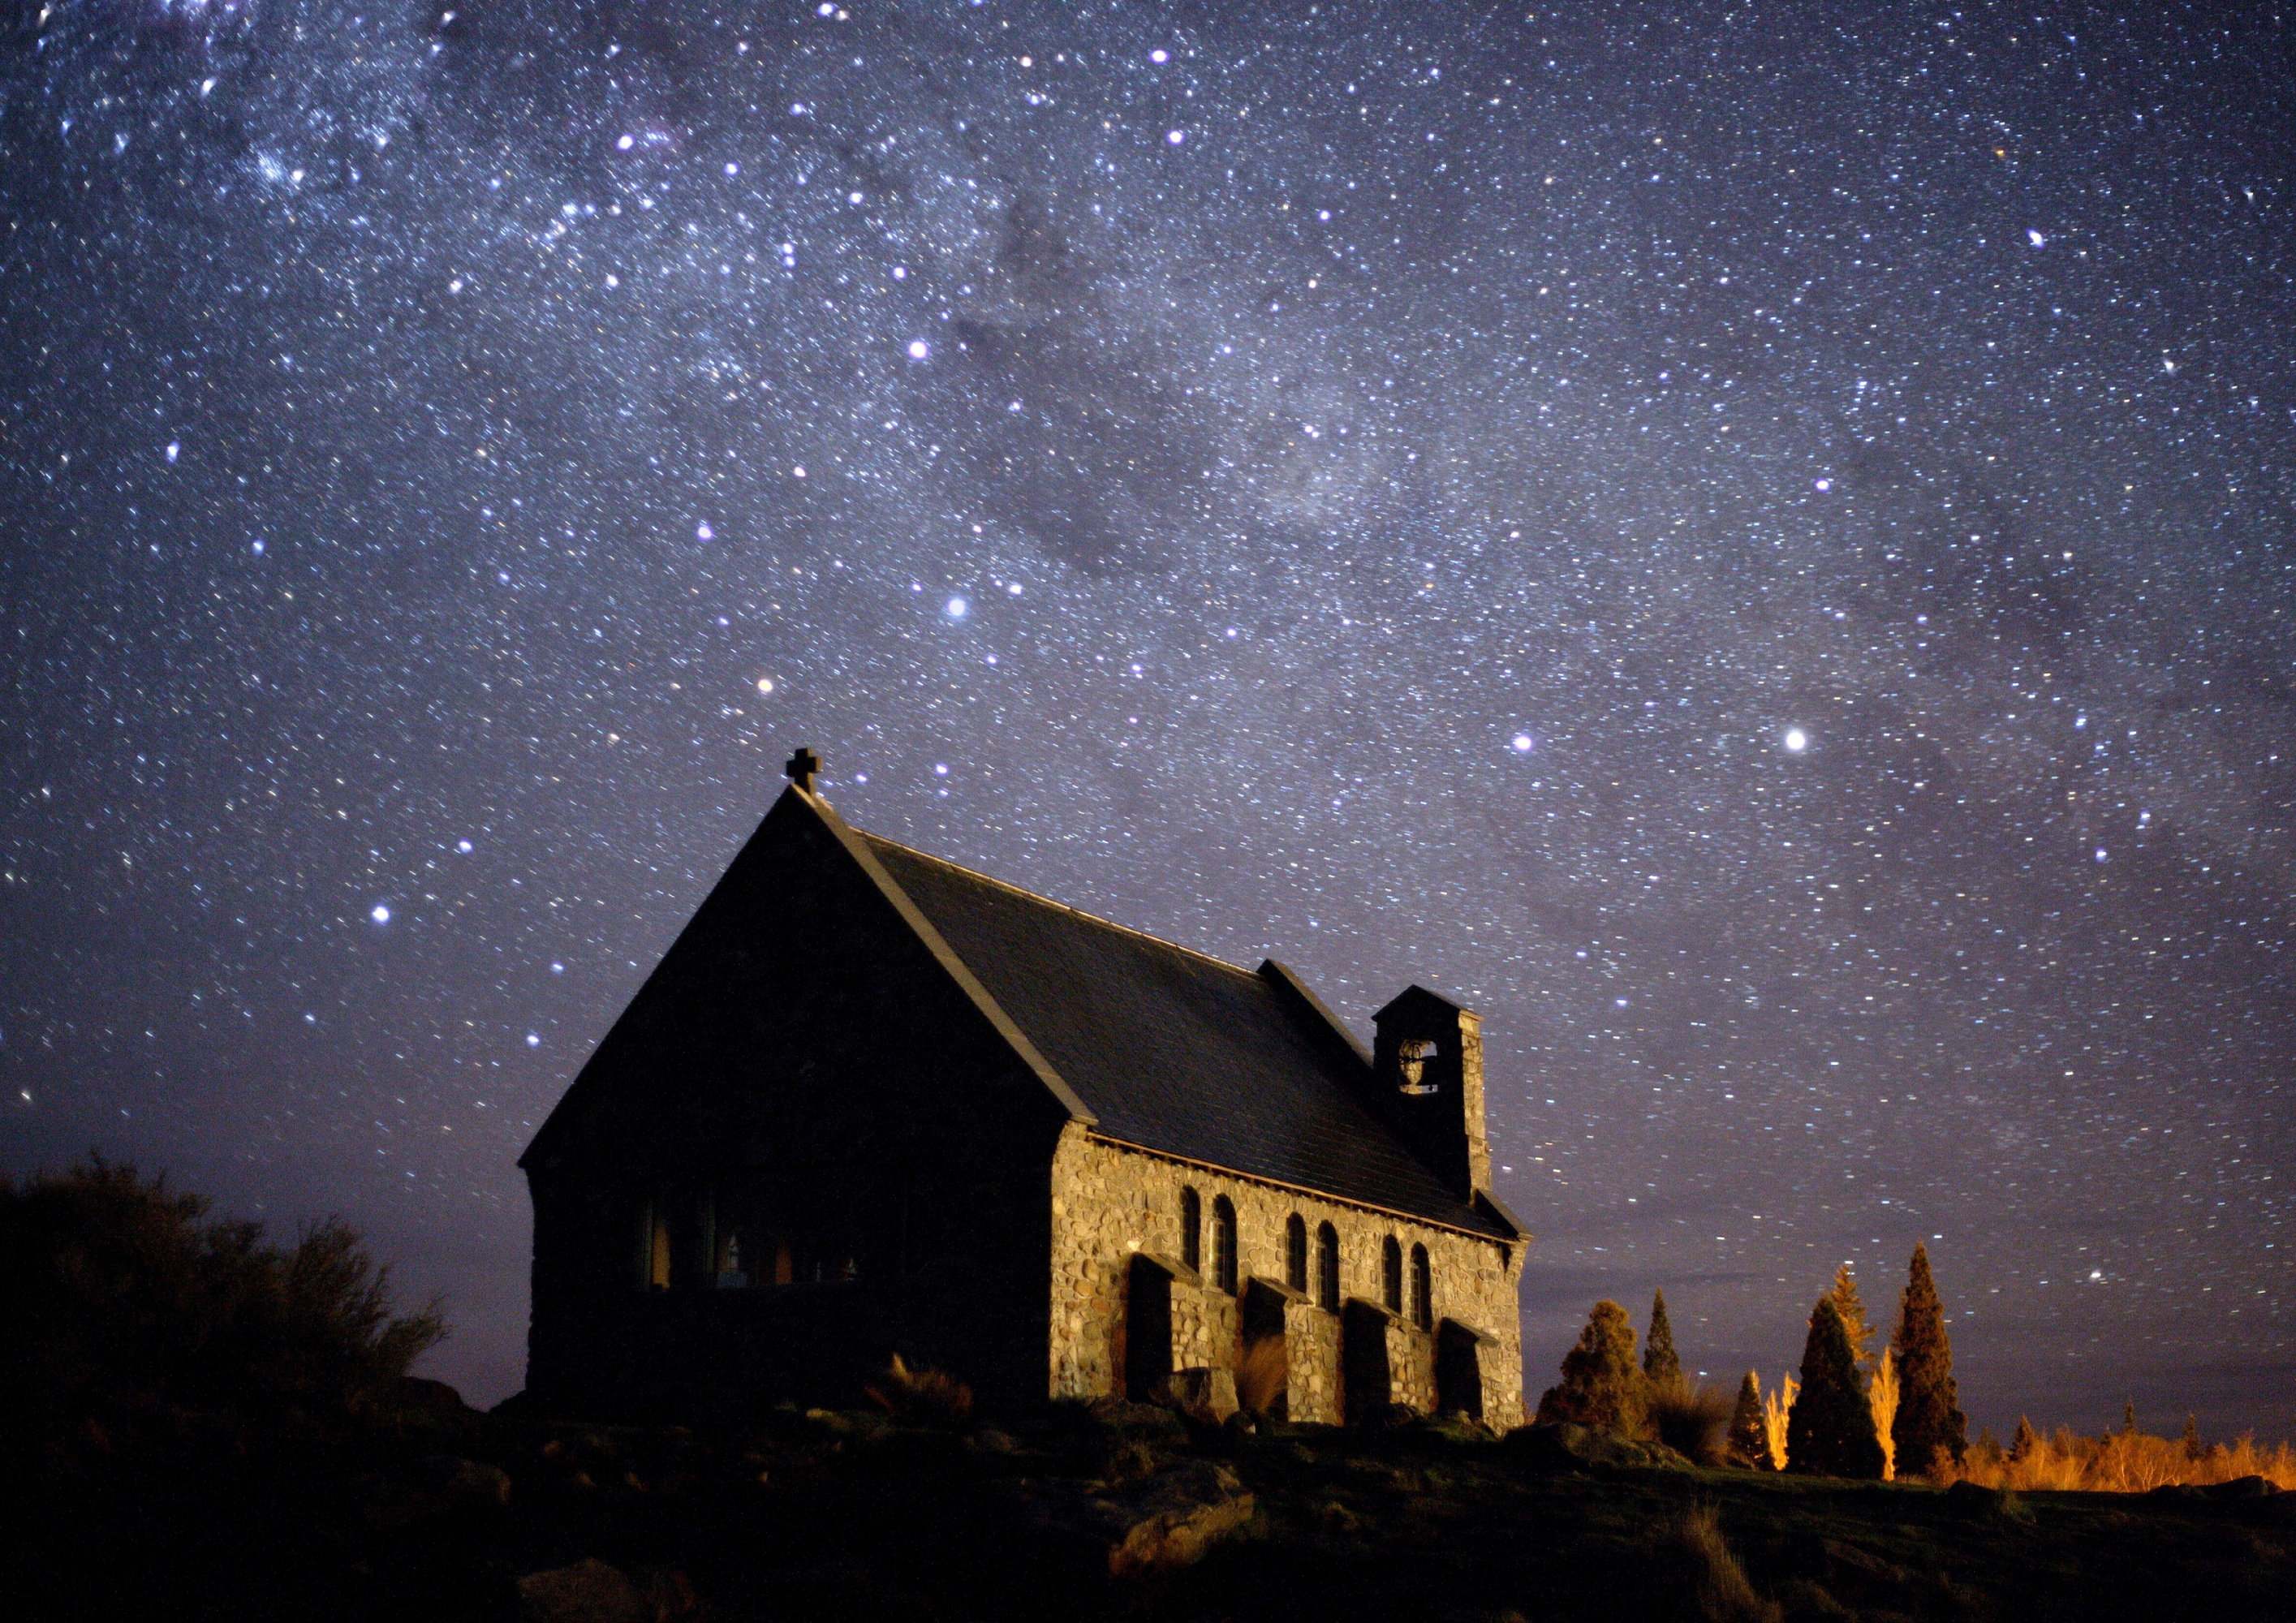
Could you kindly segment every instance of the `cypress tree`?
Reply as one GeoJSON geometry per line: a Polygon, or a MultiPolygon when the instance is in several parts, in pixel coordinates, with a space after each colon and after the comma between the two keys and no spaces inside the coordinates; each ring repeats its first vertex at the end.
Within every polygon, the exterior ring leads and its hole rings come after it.
{"type": "MultiPolygon", "coordinates": [[[[1901,1393],[1891,1432],[1901,1474],[1929,1473],[1940,1452],[1957,1466],[1966,1453],[1966,1419],[1958,1406],[1950,1344],[1924,1245],[1916,1243],[1893,1338],[1901,1393]]],[[[2020,1447],[2030,1433],[2021,1421],[2020,1447]]]]}
{"type": "Polygon", "coordinates": [[[2021,1462],[2030,1456],[2038,1445],[2038,1436],[2030,1426],[2029,1418],[2021,1415],[2012,1443],[2009,1457],[2012,1461],[2021,1462]]]}
{"type": "Polygon", "coordinates": [[[1847,1261],[1839,1266],[1828,1293],[1842,1320],[1852,1350],[1862,1389],[1866,1373],[1874,1363],[1872,1328],[1868,1325],[1857,1287],[1847,1261]]]}
{"type": "Polygon", "coordinates": [[[1661,1289],[1654,1293],[1642,1365],[1643,1371],[1655,1391],[1680,1389],[1685,1382],[1661,1289]]]}
{"type": "Polygon", "coordinates": [[[1728,1431],[1728,1451],[1733,1463],[1757,1469],[1769,1469],[1770,1461],[1761,1396],[1756,1373],[1749,1370],[1739,1387],[1728,1431]]]}
{"type": "Polygon", "coordinates": [[[2205,1456],[2206,1450],[2199,1433],[2195,1415],[2188,1412],[2180,1439],[2181,1446],[2186,1459],[2198,1460],[2205,1456]]]}
{"type": "Polygon", "coordinates": [[[1801,1367],[1801,1390],[1789,1418],[1787,1452],[1790,1471],[1876,1480],[1883,1475],[1884,1459],[1870,1408],[1860,1387],[1852,1343],[1839,1309],[1831,1293],[1819,1299],[1812,1316],[1801,1367]]]}
{"type": "Polygon", "coordinates": [[[1627,1309],[1608,1299],[1596,1303],[1577,1345],[1562,1358],[1560,1381],[1543,1394],[1537,1411],[1539,1422],[1571,1422],[1631,1436],[1641,1434],[1646,1414],[1645,1382],[1636,1363],[1636,1338],[1627,1309]]]}

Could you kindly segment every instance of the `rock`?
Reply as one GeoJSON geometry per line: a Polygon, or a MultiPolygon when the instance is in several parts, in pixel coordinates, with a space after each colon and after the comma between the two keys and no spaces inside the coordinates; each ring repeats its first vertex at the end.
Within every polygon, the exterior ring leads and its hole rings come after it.
{"type": "Polygon", "coordinates": [[[433,1455],[418,1462],[417,1470],[422,1473],[427,1493],[438,1508],[447,1512],[470,1512],[498,1509],[510,1504],[512,1481],[501,1468],[472,1460],[447,1455],[433,1455]]]}
{"type": "Polygon", "coordinates": [[[1160,1387],[1160,1395],[1168,1405],[1188,1415],[1220,1424],[1240,1409],[1232,1371],[1194,1367],[1175,1371],[1160,1387]]]}
{"type": "Polygon", "coordinates": [[[1011,1434],[993,1426],[977,1428],[969,1440],[972,1450],[984,1455],[1006,1456],[1019,1453],[1021,1446],[1011,1434]]]}
{"type": "Polygon", "coordinates": [[[1971,1520],[2005,1519],[2014,1521],[2030,1521],[2033,1512],[2013,1492],[1985,1487],[1968,1480],[1959,1480],[1946,1488],[1943,1497],[1948,1508],[1971,1520]]]}
{"type": "Polygon", "coordinates": [[[472,1413],[457,1389],[448,1383],[426,1378],[402,1376],[392,1383],[383,1401],[392,1410],[403,1415],[425,1414],[442,1418],[457,1417],[472,1413]]]}
{"type": "Polygon", "coordinates": [[[2274,1482],[2261,1475],[2250,1475],[2208,1486],[2202,1491],[2208,1498],[2218,1500],[2240,1500],[2269,1497],[2279,1491],[2274,1482]]]}
{"type": "Polygon", "coordinates": [[[1023,1522],[1038,1534],[1083,1557],[1086,1563],[1118,1578],[1191,1564],[1216,1540],[1246,1523],[1254,1512],[1255,1501],[1231,1471],[1209,1461],[1199,1460],[1120,1486],[1095,1488],[1068,1482],[1019,1485],[1023,1522]]]}
{"type": "Polygon", "coordinates": [[[1679,1467],[1689,1463],[1684,1457],[1663,1446],[1637,1442],[1612,1433],[1570,1422],[1536,1423],[1510,1431],[1504,1440],[1532,1470],[1555,1471],[1617,1468],[1642,1469],[1679,1467]]]}
{"type": "Polygon", "coordinates": [[[2179,1502],[2199,1501],[2207,1498],[2206,1491],[2201,1488],[2191,1484],[2171,1483],[2159,1486],[2148,1491],[2147,1498],[2179,1502]]]}
{"type": "Polygon", "coordinates": [[[604,1562],[591,1557],[570,1567],[537,1571],[517,1580],[522,1614],[529,1623],[651,1623],[651,1611],[644,1593],[622,1572],[604,1562]]]}

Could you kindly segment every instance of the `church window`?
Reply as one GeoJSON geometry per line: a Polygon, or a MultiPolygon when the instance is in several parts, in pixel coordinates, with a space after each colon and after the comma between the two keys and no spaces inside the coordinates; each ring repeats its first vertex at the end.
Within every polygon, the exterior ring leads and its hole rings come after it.
{"type": "Polygon", "coordinates": [[[1414,1323],[1423,1330],[1431,1328],[1433,1322],[1431,1291],[1431,1271],[1429,1255],[1423,1244],[1414,1244],[1411,1254],[1411,1286],[1412,1316],[1414,1323]]]}
{"type": "Polygon", "coordinates": [[[739,1229],[729,1225],[719,1227],[717,1235],[715,1266],[715,1283],[720,1289],[741,1289],[749,1284],[742,1239],[739,1229]]]}
{"type": "Polygon", "coordinates": [[[1317,1265],[1316,1296],[1319,1305],[1328,1311],[1337,1312],[1341,1305],[1341,1262],[1339,1237],[1332,1223],[1325,1222],[1319,1225],[1317,1234],[1317,1265]]]}
{"type": "Polygon", "coordinates": [[[1396,1237],[1390,1234],[1384,1240],[1382,1247],[1382,1284],[1383,1304],[1389,1311],[1399,1315],[1403,1308],[1403,1260],[1401,1248],[1396,1237]]]}
{"type": "Polygon", "coordinates": [[[1191,1270],[1201,1270],[1201,1202],[1198,1193],[1192,1187],[1183,1187],[1180,1199],[1180,1260],[1191,1270]]]}
{"type": "Polygon", "coordinates": [[[1215,1199],[1213,1212],[1213,1272],[1217,1288],[1232,1295],[1237,1291],[1239,1270],[1236,1212],[1232,1203],[1225,1195],[1215,1199]]]}
{"type": "Polygon", "coordinates": [[[1432,1039],[1408,1039],[1402,1042],[1398,1050],[1399,1090],[1404,1094],[1414,1095],[1429,1094],[1437,1091],[1437,1084],[1427,1078],[1427,1070],[1438,1053],[1437,1044],[1432,1039]]]}
{"type": "Polygon", "coordinates": [[[641,1204],[639,1225],[639,1281],[641,1288],[652,1291],[667,1291],[672,1281],[672,1234],[668,1217],[662,1202],[651,1197],[641,1204]]]}
{"type": "Polygon", "coordinates": [[[1292,1289],[1304,1292],[1308,1289],[1308,1237],[1304,1219],[1295,1211],[1287,1219],[1285,1234],[1285,1282],[1292,1289]]]}

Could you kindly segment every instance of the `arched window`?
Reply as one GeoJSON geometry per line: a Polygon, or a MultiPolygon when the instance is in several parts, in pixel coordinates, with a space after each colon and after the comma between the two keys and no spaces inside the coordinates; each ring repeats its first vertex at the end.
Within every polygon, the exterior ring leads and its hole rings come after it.
{"type": "Polygon", "coordinates": [[[1431,1328],[1433,1323],[1431,1263],[1426,1248],[1422,1244],[1414,1244],[1411,1253],[1411,1286],[1412,1316],[1414,1323],[1423,1330],[1431,1328]]]}
{"type": "Polygon", "coordinates": [[[1337,1312],[1341,1305],[1341,1263],[1339,1237],[1332,1223],[1325,1222],[1319,1225],[1316,1240],[1317,1255],[1316,1298],[1320,1306],[1329,1311],[1337,1312]]]}
{"type": "Polygon", "coordinates": [[[1201,1271],[1201,1205],[1199,1194],[1193,1187],[1183,1187],[1180,1199],[1180,1259],[1189,1269],[1201,1271]]]}
{"type": "Polygon", "coordinates": [[[1236,1212],[1232,1203],[1225,1195],[1216,1198],[1213,1209],[1213,1275],[1218,1290],[1232,1294],[1237,1291],[1239,1270],[1236,1212]]]}
{"type": "Polygon", "coordinates": [[[1389,1311],[1400,1315],[1403,1309],[1403,1257],[1398,1241],[1391,1234],[1383,1240],[1382,1264],[1382,1302],[1389,1311]]]}
{"type": "Polygon", "coordinates": [[[1303,1218],[1296,1212],[1288,1217],[1285,1233],[1285,1282],[1292,1290],[1306,1292],[1308,1283],[1308,1258],[1307,1229],[1303,1218]]]}

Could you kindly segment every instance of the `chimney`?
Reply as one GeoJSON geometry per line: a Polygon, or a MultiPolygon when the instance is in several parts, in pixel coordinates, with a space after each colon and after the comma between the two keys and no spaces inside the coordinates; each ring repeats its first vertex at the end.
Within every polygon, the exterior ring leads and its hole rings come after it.
{"type": "Polygon", "coordinates": [[[1480,1016],[1414,984],[1375,1013],[1374,1084],[1382,1113],[1429,1166],[1464,1201],[1490,1187],[1490,1173],[1486,1129],[1480,1016]]]}

